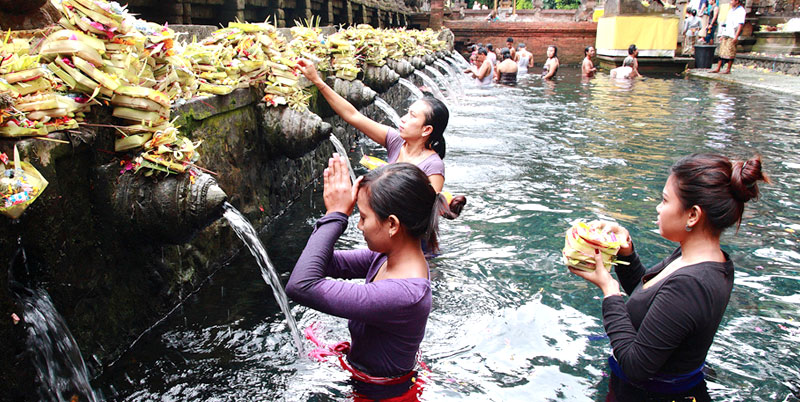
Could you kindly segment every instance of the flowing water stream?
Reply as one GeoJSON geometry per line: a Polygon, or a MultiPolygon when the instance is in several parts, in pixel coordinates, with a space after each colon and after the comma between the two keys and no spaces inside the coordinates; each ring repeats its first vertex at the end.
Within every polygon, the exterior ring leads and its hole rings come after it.
{"type": "MultiPolygon", "coordinates": [[[[467,83],[458,108],[453,106],[447,131],[446,191],[467,196],[468,203],[459,219],[441,222],[442,254],[431,261],[433,306],[420,356],[432,370],[423,398],[428,401],[603,401],[606,395],[608,342],[601,321],[601,292],[567,271],[560,260],[564,231],[574,219],[612,218],[629,228],[643,262],[648,266],[667,256],[676,246],[658,235],[655,210],[671,163],[690,152],[709,151],[745,158],[759,151],[774,184],[762,186],[762,199],[747,206],[741,229],[723,235],[723,248],[731,255],[737,270],[732,298],[706,362],[714,373],[707,379],[714,401],[800,401],[800,184],[800,100],[789,96],[698,79],[652,78],[632,82],[616,82],[603,75],[583,81],[577,69],[561,67],[558,79],[551,83],[534,76],[522,77],[518,86],[477,88],[467,83]]],[[[122,373],[99,381],[103,390],[116,389],[115,400],[235,400],[346,401],[352,389],[343,370],[296,355],[281,309],[265,301],[265,290],[254,272],[250,256],[241,256],[224,269],[154,337],[138,345],[118,370],[122,373]]],[[[304,195],[263,237],[284,284],[317,219],[324,215],[321,183],[304,195]]],[[[320,321],[321,336],[332,342],[348,339],[347,321],[298,306],[292,310],[301,328],[320,321]]],[[[354,225],[355,215],[336,248],[365,247],[364,239],[354,225]]],[[[385,158],[385,151],[374,145],[364,152],[385,158]]]]}
{"type": "Polygon", "coordinates": [[[224,211],[223,217],[226,219],[237,235],[244,243],[255,258],[260,269],[263,280],[272,290],[275,299],[284,315],[290,333],[293,339],[299,356],[304,354],[303,339],[300,334],[297,324],[289,306],[287,297],[282,284],[270,259],[264,246],[260,240],[257,232],[245,217],[234,207],[230,204],[226,202],[223,207],[224,211]]]}
{"type": "Polygon", "coordinates": [[[390,119],[395,128],[401,126],[401,118],[395,109],[384,100],[380,97],[376,97],[374,102],[376,106],[382,110],[390,119]]]}
{"type": "Polygon", "coordinates": [[[411,91],[411,92],[416,98],[417,99],[421,98],[424,96],[421,90],[409,80],[404,78],[400,78],[399,83],[411,91]]]}
{"type": "MultiPolygon", "coordinates": [[[[103,400],[90,385],[88,371],[79,348],[66,323],[53,304],[49,294],[43,289],[30,289],[15,281],[12,273],[10,288],[17,304],[22,307],[22,315],[27,333],[26,345],[36,372],[38,398],[43,401],[59,401],[82,400],[92,402],[103,400]]],[[[28,272],[27,261],[24,249],[20,247],[11,262],[10,272],[28,272]]]]}
{"type": "Polygon", "coordinates": [[[424,84],[433,95],[435,97],[443,102],[446,102],[446,99],[441,90],[435,81],[430,77],[419,70],[415,70],[414,74],[421,79],[424,84]]]}
{"type": "MultiPolygon", "coordinates": [[[[356,176],[353,169],[352,165],[348,156],[349,154],[347,150],[339,139],[333,134],[330,135],[330,140],[333,144],[337,152],[346,159],[350,176],[353,183],[356,181],[356,176]]],[[[380,98],[376,98],[376,100],[380,98]]]]}

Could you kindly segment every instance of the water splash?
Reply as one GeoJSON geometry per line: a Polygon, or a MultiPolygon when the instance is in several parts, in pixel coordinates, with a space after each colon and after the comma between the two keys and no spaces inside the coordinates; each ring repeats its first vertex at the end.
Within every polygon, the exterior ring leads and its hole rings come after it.
{"type": "MultiPolygon", "coordinates": [[[[26,345],[32,356],[32,362],[36,372],[36,378],[40,385],[37,391],[40,400],[55,401],[66,401],[76,398],[93,402],[101,399],[90,386],[88,371],[78,346],[63,318],[56,309],[48,293],[43,289],[28,289],[12,278],[10,287],[18,304],[22,306],[22,311],[27,333],[26,345]]],[[[16,263],[27,265],[24,248],[20,247],[12,261],[12,272],[16,263]]]]}
{"type": "Polygon", "coordinates": [[[405,87],[418,99],[422,98],[424,96],[421,90],[415,85],[410,81],[404,78],[400,78],[399,83],[405,87]]]}
{"type": "MultiPolygon", "coordinates": [[[[336,150],[347,162],[348,168],[352,182],[355,183],[356,177],[353,169],[346,149],[340,140],[333,134],[330,135],[330,140],[333,144],[336,150]]],[[[376,96],[376,100],[378,99],[376,96]]]]}
{"type": "Polygon", "coordinates": [[[461,53],[453,49],[452,54],[453,59],[457,60],[460,65],[464,68],[470,67],[469,66],[469,62],[465,59],[461,53]]]}
{"type": "Polygon", "coordinates": [[[395,127],[399,127],[402,123],[399,115],[392,106],[388,104],[385,100],[377,96],[374,101],[375,105],[383,111],[390,119],[395,127]]]}
{"type": "Polygon", "coordinates": [[[456,72],[454,67],[448,63],[444,61],[438,59],[433,63],[443,69],[448,74],[452,76],[456,76],[458,75],[456,72]]]}
{"type": "Polygon", "coordinates": [[[414,73],[416,75],[420,78],[431,91],[436,98],[444,102],[445,98],[435,81],[431,78],[419,70],[415,70],[414,73]]]}
{"type": "Polygon", "coordinates": [[[461,74],[458,74],[450,65],[441,60],[436,60],[433,64],[441,68],[444,73],[430,66],[426,66],[426,68],[431,67],[432,72],[447,89],[447,93],[451,99],[459,100],[459,96],[464,95],[464,88],[461,84],[461,74]]]}
{"type": "Polygon", "coordinates": [[[304,350],[301,336],[294,318],[289,307],[288,300],[274,267],[269,257],[263,244],[260,240],[256,231],[246,218],[234,207],[230,204],[226,202],[223,207],[225,211],[223,215],[238,236],[245,244],[255,258],[261,270],[262,278],[271,288],[274,296],[286,318],[287,323],[299,354],[302,355],[304,350]]]}

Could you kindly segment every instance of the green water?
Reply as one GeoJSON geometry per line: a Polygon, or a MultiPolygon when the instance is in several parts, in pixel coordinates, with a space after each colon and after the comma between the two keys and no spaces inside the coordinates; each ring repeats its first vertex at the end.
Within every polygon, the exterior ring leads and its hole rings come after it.
{"type": "MultiPolygon", "coordinates": [[[[774,184],[762,187],[763,199],[748,205],[741,230],[723,235],[723,246],[736,264],[736,279],[731,301],[706,362],[715,373],[707,380],[715,401],[800,401],[800,275],[800,206],[798,202],[800,179],[800,99],[746,88],[696,80],[651,78],[630,84],[615,83],[602,76],[582,83],[576,70],[561,69],[562,78],[555,85],[533,78],[516,87],[474,88],[465,83],[466,93],[451,104],[451,122],[447,131],[446,190],[467,196],[468,204],[460,219],[442,224],[443,254],[431,262],[434,303],[421,356],[432,370],[424,400],[525,401],[602,401],[606,397],[608,344],[601,323],[601,292],[568,272],[560,262],[563,233],[573,219],[615,219],[628,228],[646,266],[666,257],[675,246],[658,236],[655,210],[670,165],[678,158],[691,152],[710,151],[743,158],[759,152],[774,184]]],[[[258,400],[321,401],[346,400],[350,390],[342,370],[296,356],[281,314],[250,255],[241,255],[175,316],[95,383],[108,398],[119,400],[258,400]]],[[[310,232],[312,223],[323,214],[320,185],[308,193],[263,237],[284,283],[310,232]]],[[[301,329],[318,320],[328,341],[347,339],[346,322],[296,305],[293,310],[301,329]]],[[[365,246],[353,219],[339,246],[345,248],[365,246]]],[[[381,150],[364,142],[366,152],[381,156],[381,150]]]]}

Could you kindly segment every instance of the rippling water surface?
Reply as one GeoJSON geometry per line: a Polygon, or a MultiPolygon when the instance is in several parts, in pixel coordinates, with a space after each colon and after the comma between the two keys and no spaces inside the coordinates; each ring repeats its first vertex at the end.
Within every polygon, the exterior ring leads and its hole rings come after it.
{"type": "MultiPolygon", "coordinates": [[[[459,220],[442,223],[442,255],[431,261],[434,303],[421,356],[431,369],[424,400],[519,401],[603,401],[606,393],[609,344],[602,328],[600,291],[569,273],[559,261],[564,231],[574,219],[612,218],[629,228],[643,261],[649,266],[668,255],[675,246],[658,235],[655,210],[670,165],[679,157],[697,151],[711,151],[742,158],[759,152],[775,184],[762,187],[763,199],[748,205],[740,231],[723,235],[723,246],[733,258],[737,270],[734,290],[725,317],[706,361],[714,372],[708,382],[715,401],[800,400],[800,238],[800,98],[718,83],[692,80],[650,78],[629,84],[611,82],[604,75],[583,83],[577,70],[562,69],[563,77],[553,85],[532,77],[517,87],[474,88],[465,83],[465,95],[451,102],[451,121],[447,130],[446,191],[467,196],[468,204],[459,220]]],[[[250,255],[243,253],[192,301],[99,380],[105,396],[120,400],[263,400],[318,401],[347,400],[351,389],[342,370],[297,356],[282,316],[250,255]]],[[[312,223],[324,213],[320,185],[310,191],[263,237],[284,284],[310,233],[312,223]]],[[[349,338],[346,322],[296,305],[292,309],[301,328],[319,320],[328,342],[349,338]]],[[[365,246],[354,219],[338,246],[344,248],[365,246]]],[[[367,153],[385,156],[381,149],[364,142],[367,153]]]]}

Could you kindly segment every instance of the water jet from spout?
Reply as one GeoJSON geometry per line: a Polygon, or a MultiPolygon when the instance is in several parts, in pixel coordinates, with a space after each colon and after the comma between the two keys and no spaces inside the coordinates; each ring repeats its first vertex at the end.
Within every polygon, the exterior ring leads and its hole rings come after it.
{"type": "Polygon", "coordinates": [[[346,149],[340,140],[333,134],[330,135],[330,140],[333,144],[338,153],[343,157],[344,157],[347,162],[348,168],[352,182],[355,183],[356,178],[355,173],[353,169],[346,149]]]}
{"type": "Polygon", "coordinates": [[[269,257],[263,244],[260,240],[256,231],[246,218],[234,207],[229,203],[224,203],[224,217],[229,223],[237,235],[245,244],[255,258],[261,271],[262,277],[267,284],[271,287],[275,299],[286,318],[287,325],[290,330],[296,346],[298,353],[302,355],[304,350],[299,329],[289,307],[288,299],[281,284],[276,271],[269,257]]]}
{"type": "Polygon", "coordinates": [[[388,104],[385,100],[379,97],[376,97],[374,102],[376,106],[384,112],[390,119],[395,128],[401,126],[401,119],[399,115],[392,106],[388,104]]]}

